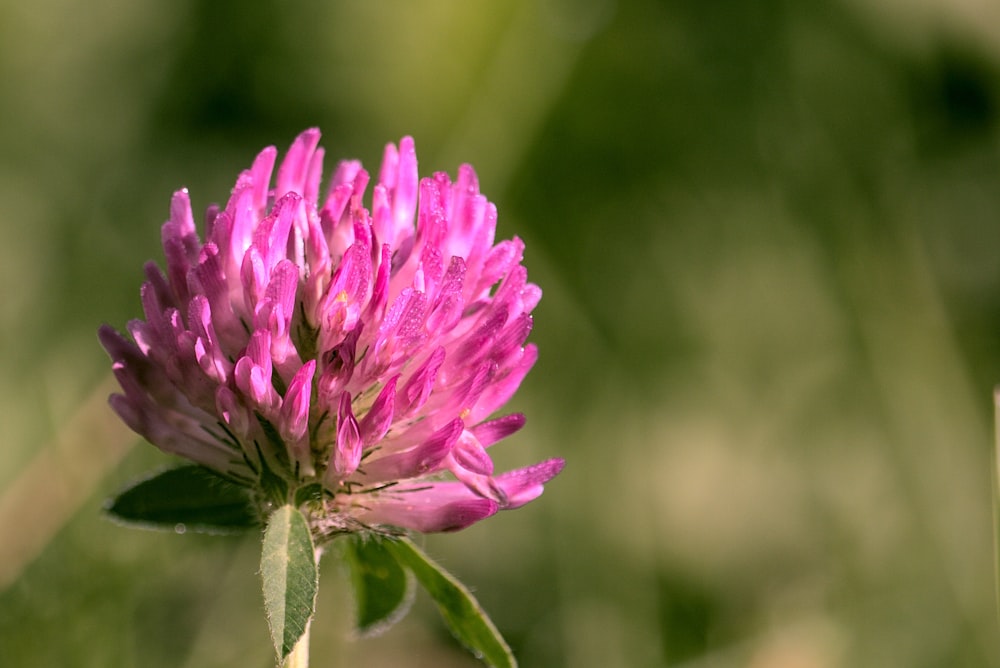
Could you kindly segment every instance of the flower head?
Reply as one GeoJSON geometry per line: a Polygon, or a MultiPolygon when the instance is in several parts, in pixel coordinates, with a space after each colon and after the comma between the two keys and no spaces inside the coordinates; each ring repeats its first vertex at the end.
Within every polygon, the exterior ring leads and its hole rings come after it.
{"type": "Polygon", "coordinates": [[[496,208],[480,193],[474,169],[463,164],[454,182],[443,172],[420,180],[412,138],[387,146],[368,210],[362,202],[370,177],[357,161],[340,162],[323,199],[320,194],[323,154],[317,129],[299,135],[271,180],[277,151],[267,147],[238,179],[226,206],[207,209],[202,240],[197,233],[187,190],[175,192],[162,234],[166,271],[149,262],[141,291],[144,319],[128,323],[131,340],[107,325],[98,331],[123,392],[110,397],[111,406],[129,427],[163,450],[190,459],[252,489],[262,509],[310,489],[321,510],[311,517],[319,534],[401,528],[427,532],[455,530],[534,499],[564,465],[558,458],[496,476],[487,448],[524,426],[522,414],[490,417],[508,401],[536,360],[537,347],[526,343],[541,290],[527,280],[521,239],[495,242],[496,208]]]}

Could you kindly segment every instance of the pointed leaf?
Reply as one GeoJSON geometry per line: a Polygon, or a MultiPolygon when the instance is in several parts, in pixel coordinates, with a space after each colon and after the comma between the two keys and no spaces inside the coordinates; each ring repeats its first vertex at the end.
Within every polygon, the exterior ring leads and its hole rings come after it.
{"type": "Polygon", "coordinates": [[[495,668],[516,668],[516,661],[502,636],[468,589],[414,545],[409,539],[387,540],[384,544],[400,563],[411,569],[417,579],[433,598],[446,622],[457,639],[478,657],[495,668]]]}
{"type": "Polygon", "coordinates": [[[356,611],[356,628],[362,636],[374,636],[384,631],[404,616],[412,603],[414,590],[412,573],[402,567],[381,539],[355,536],[349,542],[346,553],[355,595],[356,611]]]}
{"type": "Polygon", "coordinates": [[[258,525],[258,517],[251,503],[248,489],[238,485],[201,466],[185,465],[155,474],[128,487],[105,504],[105,510],[113,519],[129,525],[180,532],[191,531],[206,533],[236,533],[258,525]]]}
{"type": "Polygon", "coordinates": [[[316,593],[318,585],[318,571],[314,547],[307,520],[298,509],[290,505],[285,505],[273,511],[264,534],[261,563],[265,606],[272,638],[280,664],[286,658],[306,631],[314,611],[316,593]]]}

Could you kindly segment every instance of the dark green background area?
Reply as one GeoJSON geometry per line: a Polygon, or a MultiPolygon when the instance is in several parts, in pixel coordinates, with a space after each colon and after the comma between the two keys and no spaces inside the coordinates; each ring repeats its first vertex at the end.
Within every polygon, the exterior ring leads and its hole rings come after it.
{"type": "MultiPolygon", "coordinates": [[[[46,0],[0,6],[0,285],[4,446],[0,451],[0,657],[6,666],[269,666],[272,657],[257,575],[257,540],[130,531],[101,518],[102,501],[134,477],[170,461],[146,444],[122,453],[77,425],[94,421],[123,438],[101,399],[109,366],[94,333],[102,321],[121,327],[139,313],[143,261],[161,258],[158,233],[174,189],[188,187],[197,210],[226,199],[237,175],[269,143],[283,151],[305,127],[321,127],[329,172],[339,158],[359,158],[375,173],[385,143],[413,134],[423,175],[471,162],[500,214],[498,235],[525,239],[528,274],[546,293],[534,316],[541,359],[509,408],[527,413],[527,427],[493,451],[503,469],[558,455],[569,463],[540,500],[456,534],[426,538],[424,549],[472,587],[527,667],[737,666],[1000,667],[992,549],[992,389],[1000,373],[1000,12],[987,3],[827,0],[699,3],[608,0],[528,2],[150,2],[46,0]]],[[[323,562],[312,666],[476,666],[449,636],[424,598],[402,623],[378,639],[351,640],[348,578],[333,553],[323,562]]]]}

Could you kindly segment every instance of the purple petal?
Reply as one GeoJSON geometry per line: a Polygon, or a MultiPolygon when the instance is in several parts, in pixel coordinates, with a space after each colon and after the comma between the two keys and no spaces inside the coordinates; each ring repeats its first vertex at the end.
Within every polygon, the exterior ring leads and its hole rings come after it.
{"type": "Polygon", "coordinates": [[[246,439],[250,432],[250,416],[247,409],[232,390],[225,386],[219,386],[216,391],[216,410],[232,433],[241,440],[246,439]]]}
{"type": "Polygon", "coordinates": [[[539,302],[542,296],[542,291],[539,286],[530,283],[525,285],[521,296],[523,307],[525,313],[531,313],[539,302]]]}
{"type": "Polygon", "coordinates": [[[362,328],[359,324],[359,327],[347,333],[343,340],[333,348],[321,353],[320,362],[322,366],[317,386],[319,397],[321,404],[332,408],[339,400],[340,394],[351,379],[354,373],[357,344],[358,339],[362,332],[362,328]]]}
{"type": "Polygon", "coordinates": [[[297,371],[289,384],[282,403],[280,424],[283,437],[290,442],[300,441],[307,434],[312,383],[316,366],[315,360],[310,360],[297,371]]]}
{"type": "Polygon", "coordinates": [[[383,495],[373,502],[370,508],[359,513],[361,520],[371,524],[386,524],[427,533],[456,531],[495,514],[499,508],[498,504],[491,500],[473,496],[463,488],[463,492],[453,493],[449,487],[458,483],[435,483],[411,491],[401,490],[391,495],[383,495]]]}
{"type": "Polygon", "coordinates": [[[206,375],[217,383],[226,383],[233,365],[226,359],[218,341],[212,319],[212,314],[208,300],[202,295],[196,295],[189,303],[188,322],[192,335],[196,337],[194,352],[199,366],[206,375]]]}
{"type": "Polygon", "coordinates": [[[174,193],[171,204],[171,219],[161,227],[161,239],[167,264],[167,274],[178,303],[184,303],[189,297],[187,282],[187,275],[192,265],[196,261],[200,244],[196,232],[187,191],[181,190],[174,193]]]}
{"type": "Polygon", "coordinates": [[[280,411],[279,430],[288,448],[291,459],[299,463],[300,471],[308,470],[312,468],[308,433],[312,384],[316,366],[315,360],[310,360],[294,374],[283,399],[280,411]]]}
{"type": "MultiPolygon", "coordinates": [[[[289,149],[278,170],[275,192],[275,197],[280,198],[287,193],[293,192],[305,197],[307,189],[307,185],[310,174],[310,167],[321,135],[317,128],[311,128],[299,134],[289,149]]],[[[312,190],[318,190],[318,183],[312,190]]]]}
{"type": "Polygon", "coordinates": [[[454,460],[459,466],[468,471],[482,475],[488,476],[492,475],[494,468],[493,461],[486,452],[483,446],[470,431],[464,431],[457,441],[451,453],[454,460]]]}
{"type": "Polygon", "coordinates": [[[425,441],[406,451],[389,454],[365,463],[363,482],[366,484],[385,481],[413,478],[436,470],[449,453],[462,432],[463,424],[460,419],[456,419],[436,432],[425,441]]]}
{"type": "Polygon", "coordinates": [[[363,443],[367,448],[383,438],[388,431],[393,421],[396,387],[398,376],[395,376],[384,386],[369,410],[359,424],[360,432],[363,443]]]}
{"type": "Polygon", "coordinates": [[[520,430],[525,425],[525,415],[516,413],[491,420],[472,427],[470,430],[476,437],[484,447],[488,447],[520,430]]]}
{"type": "Polygon", "coordinates": [[[393,215],[397,229],[408,229],[412,224],[417,202],[418,183],[419,179],[418,174],[416,153],[413,138],[406,136],[400,140],[398,155],[398,165],[392,190],[393,198],[393,215]]]}
{"type": "Polygon", "coordinates": [[[351,398],[349,393],[344,392],[341,397],[338,413],[336,443],[326,472],[325,481],[328,488],[334,489],[339,482],[356,471],[360,462],[362,453],[362,445],[357,422],[351,410],[351,398]]]}
{"type": "Polygon", "coordinates": [[[474,423],[487,417],[504,405],[516,391],[527,374],[537,360],[538,354],[537,347],[530,343],[524,349],[518,361],[504,377],[498,379],[484,391],[477,401],[469,416],[469,420],[474,423]]]}
{"type": "Polygon", "coordinates": [[[514,509],[522,506],[541,495],[545,484],[561,472],[565,465],[565,461],[560,458],[553,458],[527,467],[511,471],[500,475],[495,478],[496,484],[506,493],[507,501],[506,509],[514,509]]]}
{"type": "Polygon", "coordinates": [[[236,385],[242,393],[264,412],[265,416],[270,417],[271,410],[277,403],[277,395],[273,387],[271,378],[272,368],[270,353],[270,334],[265,330],[256,330],[251,337],[245,355],[237,361],[234,371],[236,385]]]}
{"type": "Polygon", "coordinates": [[[407,417],[412,415],[424,405],[430,395],[440,368],[445,358],[445,351],[443,347],[438,347],[411,376],[400,390],[396,400],[399,417],[407,417]]]}
{"type": "Polygon", "coordinates": [[[515,237],[514,239],[500,242],[490,250],[482,265],[478,280],[474,286],[470,282],[471,294],[467,294],[467,301],[472,301],[480,298],[489,292],[490,287],[521,262],[523,255],[524,245],[522,241],[515,237]]]}
{"type": "Polygon", "coordinates": [[[268,272],[264,258],[260,250],[252,245],[243,256],[240,272],[244,295],[244,305],[248,313],[253,313],[266,288],[268,281],[268,272]]]}
{"type": "Polygon", "coordinates": [[[262,212],[267,207],[270,184],[274,164],[277,156],[277,150],[273,145],[261,151],[255,159],[251,169],[242,173],[234,191],[246,189],[250,197],[248,202],[256,212],[262,212]]]}
{"type": "Polygon", "coordinates": [[[202,428],[203,422],[175,412],[166,410],[155,404],[143,393],[130,393],[126,395],[114,394],[108,399],[111,407],[131,429],[165,452],[181,456],[219,471],[227,471],[244,467],[240,455],[223,443],[207,435],[202,428]]]}

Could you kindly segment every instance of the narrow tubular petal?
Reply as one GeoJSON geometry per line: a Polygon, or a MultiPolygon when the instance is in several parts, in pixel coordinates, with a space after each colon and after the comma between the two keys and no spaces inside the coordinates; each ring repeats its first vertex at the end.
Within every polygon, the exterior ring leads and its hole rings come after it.
{"type": "Polygon", "coordinates": [[[269,187],[274,164],[277,156],[277,151],[275,147],[271,146],[264,149],[256,158],[250,170],[243,175],[237,185],[238,189],[242,184],[251,195],[250,203],[254,211],[262,215],[268,202],[269,187]]]}
{"type": "Polygon", "coordinates": [[[399,246],[403,245],[400,236],[407,237],[412,235],[413,221],[417,204],[418,185],[419,181],[415,148],[413,138],[406,136],[400,142],[395,180],[391,189],[392,197],[393,220],[396,229],[395,238],[399,246]]]}
{"type": "Polygon", "coordinates": [[[319,400],[322,405],[333,411],[340,399],[340,394],[352,378],[354,371],[357,345],[357,341],[363,329],[359,327],[347,333],[343,340],[332,349],[321,352],[320,363],[322,365],[318,385],[319,400]]]}
{"type": "Polygon", "coordinates": [[[320,138],[320,133],[318,129],[312,128],[301,133],[295,140],[288,151],[278,170],[275,197],[279,198],[290,192],[305,196],[310,175],[310,166],[320,138]]]}
{"type": "Polygon", "coordinates": [[[280,427],[283,437],[289,442],[297,442],[307,437],[311,388],[316,366],[315,360],[310,360],[299,369],[290,382],[282,403],[280,427]]]}
{"type": "Polygon", "coordinates": [[[221,384],[227,382],[232,369],[232,365],[225,356],[215,332],[210,305],[207,299],[201,295],[196,295],[189,303],[188,325],[195,338],[195,356],[201,370],[215,383],[221,384]]]}
{"type": "Polygon", "coordinates": [[[520,507],[541,495],[545,484],[561,472],[565,465],[565,460],[558,458],[553,458],[534,465],[504,473],[495,478],[496,484],[506,493],[507,501],[506,509],[514,509],[520,507]]]}
{"type": "Polygon", "coordinates": [[[538,354],[537,347],[530,343],[524,349],[517,362],[506,375],[498,379],[489,387],[485,390],[470,413],[470,421],[475,422],[486,418],[506,403],[518,388],[525,377],[537,360],[538,354]]]}
{"type": "Polygon", "coordinates": [[[426,533],[458,531],[495,514],[500,506],[490,499],[454,494],[444,485],[455,485],[455,483],[436,483],[408,492],[402,491],[391,496],[382,496],[368,508],[358,513],[362,521],[373,524],[385,524],[426,533]]]}
{"type": "Polygon", "coordinates": [[[433,388],[439,370],[445,358],[445,351],[443,347],[438,347],[433,352],[405,383],[396,399],[398,407],[398,412],[401,417],[409,417],[422,407],[429,397],[433,388]]]}
{"type": "Polygon", "coordinates": [[[337,426],[336,443],[327,469],[326,482],[328,487],[335,488],[338,483],[356,471],[360,463],[362,452],[362,445],[358,425],[351,409],[351,398],[349,393],[344,392],[341,396],[337,419],[337,426]]]}
{"type": "Polygon", "coordinates": [[[464,431],[458,439],[451,453],[454,460],[459,466],[468,471],[478,474],[488,476],[493,475],[493,461],[486,452],[483,446],[470,431],[464,431]]]}
{"type": "Polygon", "coordinates": [[[368,484],[392,480],[399,480],[413,478],[435,472],[440,469],[440,465],[450,453],[452,448],[461,434],[463,425],[461,419],[456,419],[413,448],[400,452],[391,453],[364,463],[363,472],[360,482],[368,484]]]}
{"type": "Polygon", "coordinates": [[[361,421],[359,425],[362,441],[365,447],[369,447],[382,439],[386,434],[393,421],[396,390],[398,375],[389,380],[383,388],[367,413],[361,421]]]}
{"type": "Polygon", "coordinates": [[[272,365],[270,353],[270,334],[265,330],[257,330],[252,335],[245,354],[236,364],[234,371],[236,385],[240,390],[261,413],[269,419],[273,416],[273,411],[278,403],[278,398],[272,383],[272,365]]]}
{"type": "Polygon", "coordinates": [[[117,373],[124,373],[131,377],[136,385],[143,388],[157,403],[169,406],[175,402],[179,391],[167,378],[162,368],[150,361],[135,343],[128,341],[110,326],[104,324],[99,330],[99,339],[114,364],[117,373]]]}
{"type": "Polygon", "coordinates": [[[471,428],[470,430],[484,447],[488,447],[520,430],[525,425],[525,415],[517,413],[497,418],[493,420],[481,423],[471,428]]]}
{"type": "Polygon", "coordinates": [[[246,440],[250,433],[250,417],[249,412],[232,390],[225,386],[219,386],[216,391],[216,409],[218,414],[231,433],[242,442],[246,440]]]}
{"type": "Polygon", "coordinates": [[[312,471],[314,467],[312,463],[309,436],[309,423],[312,383],[316,366],[315,360],[310,360],[297,371],[292,378],[281,404],[280,417],[278,428],[287,448],[290,461],[298,462],[300,472],[312,471]]]}
{"type": "Polygon", "coordinates": [[[197,266],[188,275],[190,291],[205,295],[211,308],[213,324],[224,352],[229,356],[235,356],[246,344],[246,331],[243,320],[243,314],[252,312],[252,309],[244,309],[242,303],[233,302],[233,294],[241,295],[238,274],[232,282],[237,286],[234,294],[233,286],[224,271],[223,261],[215,244],[209,243],[201,249],[197,266]]]}
{"type": "Polygon", "coordinates": [[[161,236],[167,267],[167,275],[177,303],[184,303],[189,297],[187,275],[192,265],[196,261],[200,244],[196,232],[187,191],[181,190],[174,194],[171,204],[171,218],[161,227],[161,236]]]}
{"type": "Polygon", "coordinates": [[[229,471],[240,468],[240,455],[224,443],[209,436],[203,431],[199,422],[195,419],[160,408],[143,395],[133,394],[127,396],[116,394],[108,398],[112,408],[130,428],[164,451],[186,458],[219,471],[229,471]]]}

